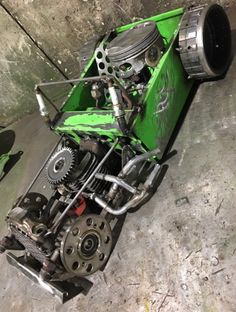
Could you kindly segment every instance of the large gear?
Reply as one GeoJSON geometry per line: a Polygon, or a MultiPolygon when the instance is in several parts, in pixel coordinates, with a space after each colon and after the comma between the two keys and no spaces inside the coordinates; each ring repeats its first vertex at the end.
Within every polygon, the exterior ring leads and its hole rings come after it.
{"type": "MultiPolygon", "coordinates": [[[[55,185],[53,186],[65,185],[68,190],[74,191],[78,191],[86,181],[94,170],[98,166],[99,162],[94,154],[90,152],[83,153],[73,149],[69,147],[63,147],[52,156],[48,163],[46,167],[46,172],[49,183],[55,185]]],[[[87,190],[100,193],[108,186],[108,183],[97,179],[93,178],[87,186],[87,190]]],[[[99,173],[107,174],[107,168],[104,166],[99,169],[99,173]]]]}
{"type": "Polygon", "coordinates": [[[63,148],[56,152],[51,158],[48,163],[46,167],[47,178],[50,184],[57,185],[67,183],[73,180],[73,175],[76,169],[78,161],[77,159],[78,157],[76,150],[74,150],[68,147],[63,147],[63,148]]]}

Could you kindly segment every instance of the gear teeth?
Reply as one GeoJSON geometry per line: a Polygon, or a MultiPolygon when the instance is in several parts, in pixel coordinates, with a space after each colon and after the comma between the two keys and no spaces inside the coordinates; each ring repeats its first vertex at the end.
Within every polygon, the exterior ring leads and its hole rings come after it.
{"type": "Polygon", "coordinates": [[[64,224],[61,228],[56,238],[55,243],[55,247],[59,248],[66,232],[71,226],[75,220],[75,218],[71,217],[70,218],[66,220],[64,224]]]}
{"type": "Polygon", "coordinates": [[[46,177],[50,184],[57,185],[59,185],[63,183],[70,182],[70,179],[74,172],[75,173],[77,162],[77,152],[71,148],[69,147],[63,147],[52,155],[46,166],[46,177]],[[64,172],[62,176],[57,177],[56,176],[54,180],[50,175],[49,177],[49,171],[51,167],[55,162],[55,161],[58,157],[58,161],[63,155],[64,152],[64,158],[68,157],[68,155],[70,155],[70,159],[68,160],[67,158],[67,162],[69,162],[69,165],[66,172],[64,172]]]}
{"type": "MultiPolygon", "coordinates": [[[[64,185],[71,191],[78,191],[87,180],[99,163],[98,159],[93,153],[89,152],[80,154],[77,149],[72,149],[69,147],[64,147],[54,153],[46,166],[46,171],[47,179],[49,183],[55,186],[64,185]],[[56,166],[60,167],[60,162],[63,158],[62,168],[57,170],[56,171],[56,166]]],[[[87,190],[94,192],[102,193],[105,188],[108,188],[110,182],[104,182],[97,179],[93,178],[87,186],[87,190]]],[[[107,167],[103,166],[99,169],[99,173],[105,174],[108,172],[107,167]]]]}

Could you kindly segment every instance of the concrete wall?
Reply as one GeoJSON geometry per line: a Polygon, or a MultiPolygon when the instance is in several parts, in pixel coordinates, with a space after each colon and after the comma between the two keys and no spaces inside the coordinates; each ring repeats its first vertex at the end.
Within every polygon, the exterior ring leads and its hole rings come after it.
{"type": "MultiPolygon", "coordinates": [[[[207,1],[187,1],[179,0],[169,1],[161,0],[157,1],[153,0],[69,0],[6,0],[0,2],[0,77],[1,81],[0,88],[0,126],[4,126],[37,109],[33,88],[36,83],[42,80],[59,79],[77,77],[80,71],[79,58],[79,50],[88,39],[99,34],[103,34],[106,30],[122,24],[128,23],[136,19],[153,15],[179,6],[202,3],[207,1]]],[[[49,92],[55,100],[62,97],[68,90],[54,89],[49,92]]],[[[217,1],[224,5],[229,5],[235,1],[217,1]]]]}

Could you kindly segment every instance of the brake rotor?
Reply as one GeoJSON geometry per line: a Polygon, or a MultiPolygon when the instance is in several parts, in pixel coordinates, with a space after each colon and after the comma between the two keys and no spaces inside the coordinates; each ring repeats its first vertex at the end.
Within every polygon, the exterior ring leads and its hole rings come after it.
{"type": "Polygon", "coordinates": [[[79,217],[67,230],[62,240],[60,250],[60,254],[62,262],[68,272],[70,272],[78,276],[84,276],[92,274],[104,266],[110,254],[112,245],[112,235],[110,225],[104,218],[99,215],[94,214],[90,214],[79,217]]]}

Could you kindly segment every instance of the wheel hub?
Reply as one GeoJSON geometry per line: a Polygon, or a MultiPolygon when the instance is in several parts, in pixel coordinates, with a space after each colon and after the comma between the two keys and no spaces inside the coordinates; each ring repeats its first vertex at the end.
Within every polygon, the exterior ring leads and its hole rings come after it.
{"type": "Polygon", "coordinates": [[[112,241],[112,237],[110,225],[104,218],[99,215],[93,214],[81,216],[70,226],[63,237],[60,250],[61,260],[67,271],[79,276],[85,276],[93,273],[103,267],[109,256],[111,251],[112,241]]]}

